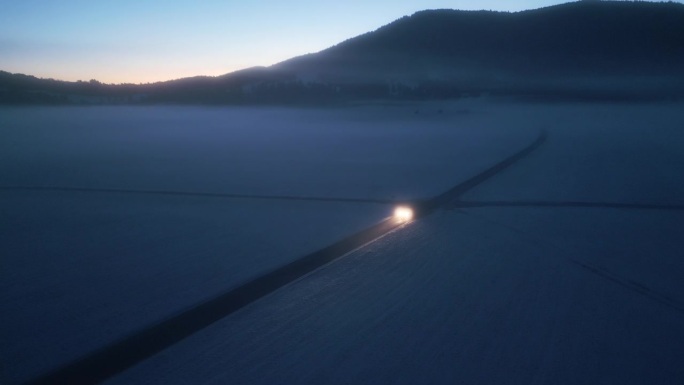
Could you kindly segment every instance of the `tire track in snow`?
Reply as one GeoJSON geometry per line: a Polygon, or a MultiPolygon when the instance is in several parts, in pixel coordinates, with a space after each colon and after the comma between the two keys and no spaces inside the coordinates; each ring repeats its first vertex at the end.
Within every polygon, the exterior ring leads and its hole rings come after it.
{"type": "Polygon", "coordinates": [[[678,311],[684,314],[684,306],[673,298],[655,291],[644,285],[634,280],[627,279],[604,268],[600,268],[584,262],[574,259],[569,259],[574,263],[584,269],[602,278],[612,282],[625,288],[678,311]]]}
{"type": "Polygon", "coordinates": [[[273,200],[294,201],[311,201],[330,202],[353,203],[390,204],[394,204],[398,201],[386,199],[374,199],[331,197],[296,196],[274,195],[263,195],[199,192],[160,190],[128,189],[106,188],[74,187],[46,186],[0,186],[0,191],[34,191],[57,192],[73,192],[96,193],[130,194],[141,195],[159,195],[189,197],[199,197],[216,198],[239,199],[273,200]]]}
{"type": "Polygon", "coordinates": [[[428,215],[437,209],[447,207],[453,202],[457,202],[462,195],[481,184],[525,157],[542,145],[546,141],[547,135],[546,131],[541,131],[535,141],[520,151],[507,158],[482,172],[470,178],[437,196],[425,201],[415,203],[417,216],[428,215]]]}
{"type": "MultiPolygon", "coordinates": [[[[508,224],[478,215],[475,216],[480,220],[496,226],[505,228],[526,238],[534,242],[546,245],[558,250],[558,255],[588,272],[593,274],[602,279],[604,279],[668,307],[684,314],[684,304],[677,300],[665,294],[660,293],[637,281],[617,274],[604,267],[596,266],[587,261],[582,261],[567,253],[566,248],[558,246],[556,243],[541,237],[539,235],[508,224]]],[[[471,210],[466,214],[473,215],[471,210]]],[[[507,206],[493,206],[496,207],[509,207],[507,206]]],[[[485,206],[472,206],[476,208],[485,206]]]]}
{"type": "Polygon", "coordinates": [[[457,201],[448,205],[447,209],[472,208],[500,207],[507,208],[598,208],[621,209],[655,210],[674,211],[684,210],[684,205],[664,205],[656,204],[634,203],[593,202],[573,201],[477,201],[457,201]]]}
{"type": "MultiPolygon", "coordinates": [[[[391,217],[377,224],[343,239],[329,246],[298,259],[217,296],[190,309],[141,330],[63,366],[29,381],[28,384],[97,384],[110,378],[250,304],[327,264],[373,241],[406,223],[391,217]]],[[[406,202],[414,208],[416,219],[427,215],[457,199],[466,192],[494,176],[528,155],[543,144],[547,136],[543,130],[530,145],[432,199],[415,202],[406,202]]],[[[120,189],[108,192],[121,192],[120,189]]]]}

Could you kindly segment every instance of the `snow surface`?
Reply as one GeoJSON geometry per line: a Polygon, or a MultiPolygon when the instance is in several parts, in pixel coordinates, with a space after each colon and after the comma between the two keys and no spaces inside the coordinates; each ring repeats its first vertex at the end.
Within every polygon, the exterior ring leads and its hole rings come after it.
{"type": "Polygon", "coordinates": [[[514,130],[490,123],[494,118],[477,104],[377,106],[330,110],[185,108],[160,107],[4,108],[0,110],[0,238],[2,249],[0,276],[0,383],[20,383],[161,320],[287,262],[325,246],[386,217],[394,208],[380,204],[246,199],[92,191],[11,190],[8,186],[53,187],[327,197],[401,199],[433,196],[528,144],[539,131],[534,124],[514,130]]]}
{"type": "MultiPolygon", "coordinates": [[[[514,384],[579,383],[662,384],[684,383],[684,296],[681,228],[683,224],[684,108],[680,105],[541,105],[468,103],[451,105],[377,106],[335,110],[152,108],[3,109],[0,118],[0,185],[54,186],[212,192],[242,194],[401,199],[435,195],[527,145],[542,127],[549,131],[549,141],[526,158],[465,195],[467,201],[565,202],[570,201],[671,205],[660,210],[560,207],[520,207],[448,208],[399,229],[226,318],[111,379],[108,383],[231,384],[510,383],[514,384]]],[[[0,240],[3,246],[0,274],[0,382],[18,383],[252,277],[367,226],[392,211],[387,205],[102,193],[1,190],[0,195],[0,240]]]]}
{"type": "Polygon", "coordinates": [[[209,198],[60,192],[0,192],[2,263],[0,274],[0,300],[3,322],[1,351],[3,370],[17,380],[73,360],[86,353],[210,298],[249,279],[323,247],[390,215],[392,208],[382,205],[213,199],[209,198]]]}
{"type": "Polygon", "coordinates": [[[451,106],[391,106],[325,110],[165,107],[116,107],[5,109],[0,114],[0,174],[3,186],[54,186],[167,190],[172,191],[227,192],[235,194],[280,195],[391,199],[395,200],[430,197],[442,192],[460,180],[497,161],[531,141],[539,130],[535,125],[519,130],[490,124],[491,118],[478,110],[479,105],[451,106]]]}
{"type": "MultiPolygon", "coordinates": [[[[217,323],[110,380],[109,384],[171,383],[176,384],[312,384],[419,384],[548,384],[611,383],[628,384],[684,384],[684,295],[681,227],[684,223],[684,210],[675,206],[659,210],[551,207],[498,207],[442,210],[394,232],[217,323]]],[[[549,144],[466,195],[469,200],[584,201],[672,205],[681,203],[682,106],[528,106],[493,106],[488,119],[514,129],[527,121],[545,122],[550,132],[549,144]]]]}
{"type": "MultiPolygon", "coordinates": [[[[480,209],[439,212],[391,234],[227,318],[112,379],[107,384],[443,384],[676,384],[684,381],[684,344],[684,310],[661,302],[648,295],[581,267],[573,259],[594,262],[602,253],[575,241],[575,237],[590,237],[595,218],[629,220],[630,226],[639,227],[642,213],[612,217],[616,212],[579,210],[572,232],[562,239],[546,240],[545,222],[531,223],[524,233],[488,217],[511,215],[512,211],[538,216],[537,209],[495,209],[505,213],[482,214],[480,209]]],[[[651,242],[647,234],[618,228],[602,239],[620,253],[635,257],[624,237],[633,237],[633,242],[651,242]]],[[[670,226],[684,221],[684,213],[649,213],[648,225],[670,226]]],[[[643,260],[673,257],[653,249],[638,256],[643,260]]],[[[618,275],[623,280],[635,279],[647,286],[638,269],[631,275],[618,275]]],[[[652,272],[666,272],[668,262],[661,261],[648,268],[652,272]]],[[[682,242],[668,234],[668,243],[682,242]]],[[[675,300],[684,303],[681,290],[675,300]]]]}
{"type": "Polygon", "coordinates": [[[516,167],[509,169],[465,195],[463,199],[530,201],[542,200],[656,204],[684,204],[684,155],[684,108],[681,104],[663,105],[560,105],[539,107],[525,106],[507,106],[496,111],[499,115],[515,122],[531,118],[538,125],[546,128],[549,134],[547,143],[516,167]]]}

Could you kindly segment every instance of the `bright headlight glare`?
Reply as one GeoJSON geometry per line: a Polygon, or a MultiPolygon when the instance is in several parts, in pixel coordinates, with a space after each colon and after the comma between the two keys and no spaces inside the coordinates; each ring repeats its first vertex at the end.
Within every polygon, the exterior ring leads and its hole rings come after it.
{"type": "Polygon", "coordinates": [[[404,206],[399,206],[401,207],[397,207],[394,211],[394,217],[398,220],[403,222],[407,222],[413,219],[414,214],[412,209],[408,207],[404,206]]]}

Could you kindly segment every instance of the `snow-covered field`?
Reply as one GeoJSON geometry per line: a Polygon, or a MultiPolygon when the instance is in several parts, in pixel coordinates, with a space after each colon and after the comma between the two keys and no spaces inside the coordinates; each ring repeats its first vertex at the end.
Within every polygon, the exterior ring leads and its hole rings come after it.
{"type": "Polygon", "coordinates": [[[1,292],[0,371],[3,382],[18,383],[66,362],[380,220],[391,212],[390,204],[249,199],[95,191],[87,189],[147,190],[396,200],[434,196],[528,145],[542,128],[550,134],[544,146],[465,195],[467,202],[524,202],[531,207],[459,208],[457,203],[397,230],[232,315],[111,379],[108,383],[213,383],[217,384],[404,383],[683,383],[684,302],[682,236],[684,193],[684,108],[680,105],[519,105],[473,101],[446,105],[360,107],[336,110],[151,108],[8,109],[0,111],[0,186],[84,187],[84,191],[0,190],[1,292]],[[568,201],[661,205],[660,210],[562,207],[568,201]],[[559,202],[559,207],[534,207],[534,202],[559,202]]]}
{"type": "Polygon", "coordinates": [[[89,107],[81,108],[3,109],[0,118],[0,175],[4,186],[54,186],[233,193],[238,194],[307,196],[390,199],[402,199],[431,196],[441,192],[468,174],[503,157],[518,146],[523,146],[538,133],[534,126],[520,131],[487,124],[487,114],[479,109],[480,104],[473,103],[460,106],[424,106],[366,107],[327,110],[141,107],[89,107]]]}
{"type": "Polygon", "coordinates": [[[580,201],[655,204],[684,204],[684,114],[682,104],[641,106],[630,104],[626,105],[570,106],[558,105],[539,108],[519,106],[501,108],[498,113],[512,121],[523,121],[527,119],[545,127],[549,134],[547,143],[517,167],[499,175],[486,184],[466,195],[463,199],[498,200],[521,200],[580,201]]]}
{"type": "MultiPolygon", "coordinates": [[[[560,242],[544,239],[543,222],[523,232],[478,210],[440,212],[393,233],[187,339],[105,383],[110,384],[172,383],[177,384],[642,384],[679,384],[684,378],[684,345],[684,314],[681,307],[675,308],[575,264],[574,259],[589,261],[601,255],[594,249],[575,244],[573,237],[590,236],[596,217],[612,216],[612,212],[581,212],[571,218],[577,229],[560,242]]],[[[627,252],[628,245],[620,246],[623,236],[650,242],[638,232],[617,230],[604,242],[612,242],[617,252],[627,252]]],[[[667,226],[684,221],[684,214],[648,214],[649,222],[667,226]]],[[[641,258],[673,258],[654,249],[641,258]]],[[[662,271],[667,263],[661,262],[651,269],[662,271]]],[[[638,273],[621,279],[643,280],[638,273]]],[[[631,225],[636,226],[641,220],[635,212],[631,225]]],[[[684,301],[681,290],[677,298],[680,304],[684,301]]],[[[523,209],[533,216],[536,209],[523,209]]],[[[683,241],[670,238],[670,243],[683,241]]]]}
{"type": "Polygon", "coordinates": [[[484,124],[485,113],[475,110],[466,114],[461,107],[425,107],[416,115],[416,107],[362,107],[346,110],[236,109],[150,107],[146,108],[4,108],[0,114],[0,239],[2,245],[0,307],[2,322],[0,355],[2,382],[17,383],[73,360],[130,333],[157,322],[261,274],[369,226],[390,215],[393,207],[382,204],[183,195],[187,193],[235,194],[264,196],[323,197],[396,200],[434,195],[527,144],[537,133],[532,127],[518,132],[484,124]],[[154,190],[165,194],[139,193],[154,190]]]}

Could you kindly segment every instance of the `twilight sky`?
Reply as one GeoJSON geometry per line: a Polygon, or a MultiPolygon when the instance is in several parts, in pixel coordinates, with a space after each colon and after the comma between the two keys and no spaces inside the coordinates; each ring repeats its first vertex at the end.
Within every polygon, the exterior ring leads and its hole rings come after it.
{"type": "Polygon", "coordinates": [[[560,0],[374,0],[221,0],[0,0],[0,70],[65,80],[98,80],[109,83],[144,83],[198,75],[218,75],[257,65],[271,65],[294,56],[319,51],[349,38],[378,28],[396,19],[420,10],[442,8],[517,11],[567,2],[560,0]]]}

